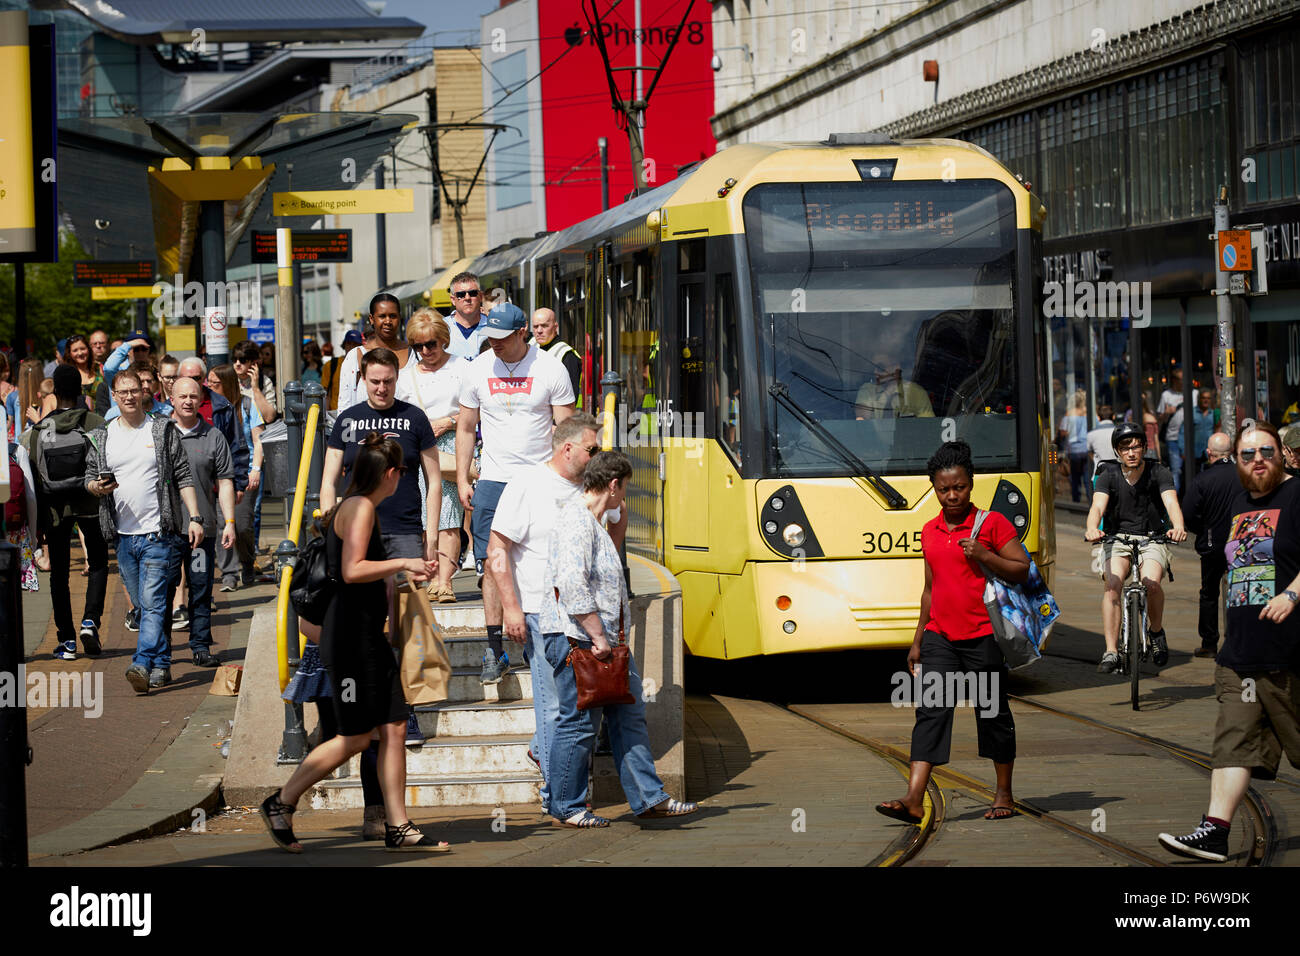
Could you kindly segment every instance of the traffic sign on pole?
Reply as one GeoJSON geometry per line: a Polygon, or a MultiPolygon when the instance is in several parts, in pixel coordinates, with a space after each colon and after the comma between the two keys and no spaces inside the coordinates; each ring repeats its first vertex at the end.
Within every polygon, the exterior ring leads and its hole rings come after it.
{"type": "Polygon", "coordinates": [[[1227,272],[1250,272],[1252,268],[1251,239],[1249,230],[1219,230],[1218,235],[1218,246],[1220,269],[1227,272]]]}
{"type": "Polygon", "coordinates": [[[408,213],[414,211],[414,198],[412,188],[375,190],[333,190],[277,192],[273,194],[273,214],[277,216],[303,216],[394,213],[408,213]]]}

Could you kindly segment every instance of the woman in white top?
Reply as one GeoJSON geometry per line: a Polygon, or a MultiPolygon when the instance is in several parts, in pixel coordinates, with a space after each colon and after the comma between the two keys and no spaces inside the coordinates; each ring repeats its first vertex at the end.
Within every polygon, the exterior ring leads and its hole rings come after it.
{"type": "MultiPolygon", "coordinates": [[[[460,531],[464,516],[454,473],[456,418],[460,410],[458,397],[461,386],[461,374],[467,363],[449,353],[450,331],[445,321],[435,310],[426,307],[416,311],[407,323],[407,342],[418,361],[402,370],[398,380],[396,397],[423,409],[433,428],[440,457],[453,470],[443,473],[441,514],[434,521],[426,514],[424,523],[427,534],[438,534],[437,548],[440,556],[436,581],[430,583],[429,593],[441,603],[453,603],[457,600],[450,579],[459,565],[460,531]]],[[[427,491],[422,472],[419,477],[422,500],[427,491]]]]}

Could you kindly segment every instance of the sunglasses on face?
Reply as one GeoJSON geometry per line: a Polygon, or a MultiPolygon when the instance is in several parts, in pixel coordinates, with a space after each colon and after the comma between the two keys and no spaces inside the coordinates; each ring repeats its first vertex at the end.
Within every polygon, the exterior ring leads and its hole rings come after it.
{"type": "Polygon", "coordinates": [[[476,297],[482,294],[480,289],[470,289],[457,292],[452,292],[451,294],[453,298],[457,298],[476,297]]]}
{"type": "Polygon", "coordinates": [[[578,447],[584,447],[589,456],[593,456],[600,451],[600,447],[598,444],[587,447],[583,446],[578,447]]]}
{"type": "Polygon", "coordinates": [[[435,340],[421,342],[410,342],[411,348],[419,351],[430,350],[435,351],[441,348],[441,343],[435,340]]]}
{"type": "Polygon", "coordinates": [[[1239,454],[1240,460],[1245,463],[1249,463],[1253,461],[1257,452],[1263,460],[1271,460],[1275,457],[1276,449],[1271,446],[1262,446],[1258,448],[1244,448],[1240,449],[1239,454]]]}

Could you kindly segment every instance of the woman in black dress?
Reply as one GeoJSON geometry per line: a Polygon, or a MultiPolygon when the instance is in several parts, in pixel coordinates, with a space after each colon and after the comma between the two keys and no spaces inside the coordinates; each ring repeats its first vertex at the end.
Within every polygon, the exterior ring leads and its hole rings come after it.
{"type": "Polygon", "coordinates": [[[384,635],[388,609],[384,579],[402,571],[417,581],[428,580],[436,571],[436,563],[415,558],[385,559],[375,507],[394,492],[405,469],[399,444],[372,432],[363,442],[352,468],[351,484],[343,500],[324,519],[328,567],[338,586],[324,618],[319,647],[332,684],[332,704],[339,734],[313,749],[283,788],[263,802],[260,812],[276,844],[293,853],[303,850],[292,832],[291,817],[302,794],[368,745],[376,727],[380,736],[378,771],[386,809],[385,845],[388,850],[447,850],[449,846],[422,834],[408,818],[405,805],[405,733],[409,710],[401,688],[395,656],[384,635]]]}

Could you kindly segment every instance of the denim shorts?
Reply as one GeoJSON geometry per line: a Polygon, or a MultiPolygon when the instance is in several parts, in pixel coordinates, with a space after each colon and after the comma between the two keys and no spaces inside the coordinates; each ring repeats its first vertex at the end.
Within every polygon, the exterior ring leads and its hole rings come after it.
{"type": "Polygon", "coordinates": [[[505,482],[492,481],[480,479],[474,486],[474,491],[471,503],[473,510],[471,521],[471,527],[474,545],[474,555],[477,563],[481,563],[486,559],[492,522],[500,498],[506,486],[505,482]]]}
{"type": "Polygon", "coordinates": [[[381,534],[381,540],[387,559],[400,558],[424,558],[424,543],[421,534],[406,534],[381,534]]]}

